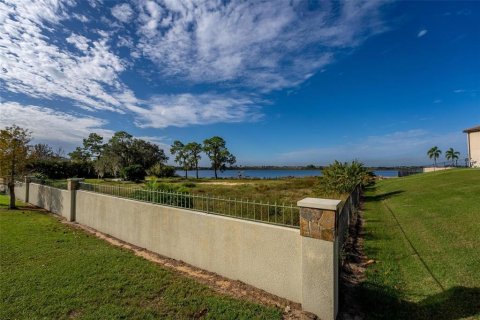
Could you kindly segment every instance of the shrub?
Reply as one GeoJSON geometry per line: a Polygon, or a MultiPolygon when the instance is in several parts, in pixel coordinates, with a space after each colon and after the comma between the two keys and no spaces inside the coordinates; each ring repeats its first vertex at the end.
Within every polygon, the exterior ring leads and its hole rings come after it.
{"type": "Polygon", "coordinates": [[[95,174],[92,162],[82,161],[72,161],[64,159],[47,159],[45,160],[38,160],[31,162],[28,166],[29,171],[33,174],[37,175],[37,174],[49,179],[62,179],[76,177],[95,177],[95,174]]]}
{"type": "Polygon", "coordinates": [[[187,182],[182,185],[187,188],[192,188],[196,187],[196,184],[192,182],[187,182]]]}
{"type": "Polygon", "coordinates": [[[375,181],[375,175],[367,170],[364,165],[356,160],[350,163],[346,162],[343,163],[336,160],[334,163],[326,167],[322,171],[322,187],[324,192],[329,193],[343,194],[352,192],[357,185],[364,187],[373,184],[375,181]]]}
{"type": "Polygon", "coordinates": [[[121,174],[124,179],[130,181],[138,182],[144,179],[146,174],[145,170],[142,165],[137,164],[125,167],[121,170],[121,174]]]}
{"type": "Polygon", "coordinates": [[[186,208],[193,208],[193,203],[192,199],[189,195],[188,189],[181,185],[168,184],[164,183],[160,183],[155,179],[154,179],[147,182],[142,190],[134,190],[133,198],[146,201],[162,204],[181,207],[186,208]],[[151,192],[153,191],[159,191],[157,192],[151,192]]]}
{"type": "Polygon", "coordinates": [[[176,169],[172,166],[168,166],[158,163],[153,166],[147,171],[148,175],[154,176],[158,178],[176,177],[176,169]]]}

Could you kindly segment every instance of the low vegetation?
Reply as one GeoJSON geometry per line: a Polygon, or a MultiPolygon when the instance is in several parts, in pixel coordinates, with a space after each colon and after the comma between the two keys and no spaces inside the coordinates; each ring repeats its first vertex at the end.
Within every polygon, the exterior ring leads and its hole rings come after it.
{"type": "Polygon", "coordinates": [[[263,306],[217,294],[207,287],[134,255],[130,252],[110,245],[103,241],[61,223],[51,215],[37,211],[31,211],[26,208],[19,210],[7,210],[8,197],[0,195],[0,268],[0,319],[160,319],[194,319],[198,318],[213,319],[281,319],[281,313],[279,309],[263,306]]]}
{"type": "Polygon", "coordinates": [[[404,178],[384,180],[379,182],[375,188],[370,188],[365,197],[365,248],[368,258],[376,262],[367,268],[367,279],[358,295],[363,304],[363,308],[370,319],[458,319],[463,318],[480,319],[480,246],[478,236],[480,232],[480,201],[480,169],[454,169],[431,173],[415,175],[404,178]]]}
{"type": "Polygon", "coordinates": [[[375,177],[373,173],[367,170],[367,168],[361,163],[357,161],[350,162],[352,163],[335,161],[334,163],[326,167],[322,171],[322,182],[320,186],[322,193],[337,196],[350,193],[358,185],[364,187],[372,185],[375,183],[375,177]]]}
{"type": "Polygon", "coordinates": [[[321,178],[317,177],[304,177],[302,178],[268,179],[228,179],[214,180],[206,178],[195,180],[187,180],[180,178],[150,179],[142,183],[125,182],[97,179],[85,179],[87,183],[141,188],[145,186],[150,189],[152,184],[160,185],[161,190],[171,191],[186,192],[196,195],[206,195],[225,198],[238,199],[246,199],[264,202],[294,204],[298,201],[306,197],[328,197],[329,195],[320,190],[321,178]]]}

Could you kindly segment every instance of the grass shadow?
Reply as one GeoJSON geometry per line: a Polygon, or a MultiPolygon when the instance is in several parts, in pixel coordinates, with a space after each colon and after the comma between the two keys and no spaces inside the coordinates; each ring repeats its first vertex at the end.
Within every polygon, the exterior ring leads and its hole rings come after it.
{"type": "Polygon", "coordinates": [[[460,286],[453,287],[440,293],[432,295],[416,303],[405,300],[401,298],[388,288],[376,287],[368,282],[358,289],[358,299],[363,301],[367,319],[399,319],[418,320],[425,319],[452,320],[465,318],[469,317],[480,316],[480,288],[471,288],[460,286]]]}

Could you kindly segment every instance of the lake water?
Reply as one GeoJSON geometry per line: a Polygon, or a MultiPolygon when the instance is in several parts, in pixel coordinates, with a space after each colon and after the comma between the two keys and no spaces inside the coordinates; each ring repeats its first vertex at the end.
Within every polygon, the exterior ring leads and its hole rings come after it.
{"type": "MultiPolygon", "coordinates": [[[[223,172],[218,172],[218,178],[236,178],[240,177],[247,178],[271,178],[294,177],[321,176],[321,170],[317,169],[318,170],[226,170],[223,172]]],[[[377,176],[390,177],[398,177],[398,170],[379,170],[374,172],[377,176]]],[[[199,178],[214,178],[214,170],[199,170],[199,178]]],[[[196,172],[194,171],[188,171],[188,177],[196,177],[196,172]]],[[[176,173],[180,176],[184,177],[185,172],[181,170],[177,170],[176,173]]]]}

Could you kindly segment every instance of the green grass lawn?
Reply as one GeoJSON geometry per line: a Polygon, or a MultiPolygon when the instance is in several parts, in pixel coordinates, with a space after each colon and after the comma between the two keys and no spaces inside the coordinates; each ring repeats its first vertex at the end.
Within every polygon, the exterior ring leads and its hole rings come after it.
{"type": "Polygon", "coordinates": [[[404,178],[386,180],[379,182],[374,190],[369,190],[366,195],[365,212],[365,249],[369,259],[377,261],[367,269],[367,278],[358,294],[368,318],[413,319],[456,319],[465,318],[480,319],[480,170],[470,169],[455,169],[446,171],[415,175],[404,178]]]}
{"type": "Polygon", "coordinates": [[[205,286],[141,258],[128,251],[110,245],[103,241],[60,222],[53,216],[37,211],[30,211],[25,208],[10,211],[6,209],[8,197],[0,195],[0,319],[67,319],[71,318],[86,319],[191,319],[199,318],[216,319],[281,319],[281,310],[258,305],[217,294],[205,286]]]}

